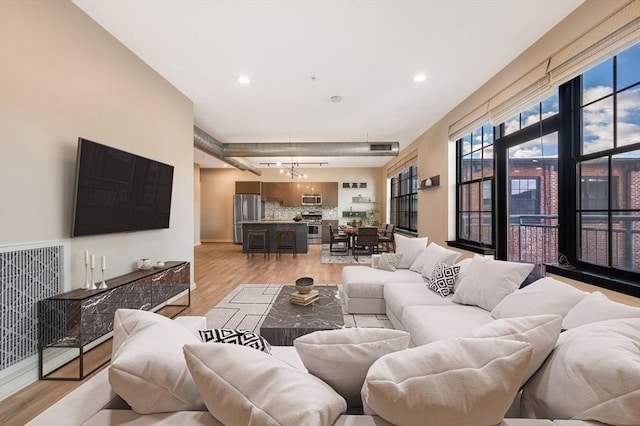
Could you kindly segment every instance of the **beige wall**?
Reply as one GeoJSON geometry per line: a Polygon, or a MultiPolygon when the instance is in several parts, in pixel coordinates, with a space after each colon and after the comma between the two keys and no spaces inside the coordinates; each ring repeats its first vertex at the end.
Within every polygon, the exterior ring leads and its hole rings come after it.
{"type": "MultiPolygon", "coordinates": [[[[434,125],[401,152],[399,157],[418,149],[418,168],[421,179],[440,174],[440,186],[420,191],[418,198],[418,231],[420,236],[428,236],[430,240],[442,245],[446,240],[455,238],[455,144],[449,141],[448,134],[449,126],[459,120],[498,93],[565,46],[573,41],[593,26],[629,2],[628,0],[614,0],[608,1],[588,0],[506,67],[434,125]]],[[[397,160],[392,160],[385,167],[383,172],[386,176],[386,169],[394,164],[397,160]]],[[[467,257],[472,253],[462,253],[467,257]]]]}
{"type": "Polygon", "coordinates": [[[84,273],[82,254],[85,249],[108,258],[107,278],[129,272],[134,268],[136,259],[146,256],[155,260],[193,260],[194,217],[193,124],[192,102],[172,86],[69,1],[1,1],[0,8],[0,139],[3,148],[0,157],[0,246],[26,245],[46,241],[62,241],[70,247],[70,257],[66,259],[71,289],[81,286],[84,273]],[[70,238],[76,162],[77,140],[80,136],[175,166],[170,229],[70,238]]]}
{"type": "MultiPolygon", "coordinates": [[[[283,182],[292,180],[288,177],[280,173],[277,168],[263,169],[263,174],[259,176],[235,169],[227,168],[223,169],[201,169],[201,241],[210,242],[233,241],[233,196],[235,192],[235,181],[241,181],[283,182]]],[[[352,196],[362,195],[374,197],[375,200],[382,201],[384,194],[384,182],[381,178],[380,168],[309,168],[311,169],[299,169],[308,175],[307,181],[330,182],[338,182],[339,192],[339,202],[338,211],[348,210],[352,196]],[[367,188],[360,190],[351,189],[347,190],[342,189],[342,182],[367,182],[367,188]]],[[[378,209],[381,204],[377,204],[378,209]]]]}
{"type": "Polygon", "coordinates": [[[200,176],[201,170],[200,165],[194,164],[194,210],[194,247],[201,244],[200,236],[201,222],[200,214],[201,216],[201,191],[200,176]]]}

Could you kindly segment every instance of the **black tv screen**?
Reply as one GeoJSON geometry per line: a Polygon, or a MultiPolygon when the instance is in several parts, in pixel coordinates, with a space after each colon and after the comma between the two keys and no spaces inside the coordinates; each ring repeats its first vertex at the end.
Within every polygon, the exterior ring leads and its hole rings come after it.
{"type": "Polygon", "coordinates": [[[79,137],[78,146],[77,169],[74,215],[72,227],[72,236],[79,236],[153,229],[169,228],[173,175],[173,166],[149,159],[79,137]]]}

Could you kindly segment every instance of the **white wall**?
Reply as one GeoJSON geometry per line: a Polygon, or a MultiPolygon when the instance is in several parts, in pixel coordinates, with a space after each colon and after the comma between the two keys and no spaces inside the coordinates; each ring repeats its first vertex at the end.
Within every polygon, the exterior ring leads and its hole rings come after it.
{"type": "Polygon", "coordinates": [[[73,238],[70,242],[69,278],[71,288],[80,288],[84,274],[82,253],[86,249],[108,258],[107,278],[132,271],[138,258],[147,257],[157,260],[182,260],[193,262],[194,213],[193,122],[192,102],[167,82],[74,5],[66,1],[1,1],[0,6],[0,139],[2,147],[0,158],[0,246],[19,245],[70,238],[76,162],[77,140],[79,136],[175,166],[169,229],[73,238]]]}

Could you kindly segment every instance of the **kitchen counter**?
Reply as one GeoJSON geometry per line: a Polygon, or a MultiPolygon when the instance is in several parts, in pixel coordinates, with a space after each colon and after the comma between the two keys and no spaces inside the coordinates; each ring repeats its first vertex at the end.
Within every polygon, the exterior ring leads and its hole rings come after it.
{"type": "Polygon", "coordinates": [[[289,224],[297,224],[302,223],[306,224],[308,222],[304,221],[296,221],[289,219],[263,219],[259,221],[248,221],[243,223],[247,223],[253,224],[258,223],[270,223],[289,224]]]}
{"type": "Polygon", "coordinates": [[[308,224],[304,221],[297,222],[292,220],[285,220],[281,221],[277,220],[264,220],[260,221],[244,222],[242,231],[243,233],[243,253],[246,253],[248,244],[247,231],[251,229],[265,229],[269,231],[269,238],[270,242],[269,247],[270,253],[276,253],[276,234],[278,230],[285,230],[292,229],[296,231],[296,239],[297,253],[307,253],[308,251],[307,237],[308,229],[308,224]]]}

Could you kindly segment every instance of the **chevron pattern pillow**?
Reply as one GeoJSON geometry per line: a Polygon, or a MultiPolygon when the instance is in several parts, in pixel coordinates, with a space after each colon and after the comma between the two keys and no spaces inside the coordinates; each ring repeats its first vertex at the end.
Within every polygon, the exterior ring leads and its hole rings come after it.
{"type": "Polygon", "coordinates": [[[270,355],[271,351],[271,345],[262,337],[258,334],[248,330],[238,329],[207,329],[198,331],[203,342],[231,343],[250,347],[264,352],[270,355]]]}
{"type": "Polygon", "coordinates": [[[428,284],[428,287],[443,297],[447,296],[451,293],[453,293],[454,285],[460,269],[460,265],[451,265],[443,263],[439,263],[435,268],[428,284]]]}

